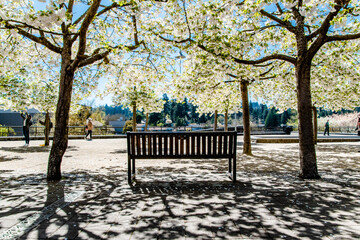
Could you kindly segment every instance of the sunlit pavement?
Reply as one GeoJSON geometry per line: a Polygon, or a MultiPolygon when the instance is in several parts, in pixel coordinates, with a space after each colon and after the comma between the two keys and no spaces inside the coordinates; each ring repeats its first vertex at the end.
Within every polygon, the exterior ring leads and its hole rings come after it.
{"type": "Polygon", "coordinates": [[[0,142],[0,239],[200,239],[360,239],[360,233],[360,142],[334,143],[319,143],[317,147],[318,167],[322,180],[302,180],[297,177],[299,167],[298,144],[252,144],[253,156],[245,156],[241,155],[242,145],[240,136],[238,144],[238,181],[235,185],[226,177],[227,160],[190,159],[176,160],[142,160],[137,162],[137,181],[132,188],[127,184],[126,173],[127,166],[126,139],[71,140],[62,164],[63,180],[56,183],[46,183],[46,170],[49,147],[40,147],[41,141],[31,141],[29,147],[23,147],[23,142],[17,141],[0,142]]]}

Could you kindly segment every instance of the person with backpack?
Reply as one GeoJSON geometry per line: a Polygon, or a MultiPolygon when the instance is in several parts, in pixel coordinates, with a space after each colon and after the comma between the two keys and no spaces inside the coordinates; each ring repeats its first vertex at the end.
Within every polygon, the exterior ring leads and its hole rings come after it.
{"type": "Polygon", "coordinates": [[[23,119],[23,132],[25,139],[25,145],[23,146],[29,146],[30,138],[29,131],[30,133],[30,127],[32,124],[31,117],[32,119],[31,115],[29,115],[26,111],[24,116],[23,112],[22,114],[21,112],[21,116],[23,119]]]}

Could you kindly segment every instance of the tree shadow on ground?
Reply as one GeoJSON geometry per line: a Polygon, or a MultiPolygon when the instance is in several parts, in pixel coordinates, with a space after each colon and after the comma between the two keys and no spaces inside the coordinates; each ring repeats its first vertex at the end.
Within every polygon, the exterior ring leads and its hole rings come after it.
{"type": "MultiPolygon", "coordinates": [[[[280,150],[271,150],[264,151],[261,145],[253,145],[254,156],[246,156],[238,153],[238,182],[234,185],[226,176],[227,160],[209,159],[188,159],[170,160],[170,166],[163,166],[152,161],[137,164],[137,180],[132,188],[127,184],[126,165],[104,169],[100,173],[78,172],[66,173],[60,183],[46,183],[46,175],[23,175],[11,178],[11,172],[0,174],[1,202],[3,206],[0,210],[0,235],[13,227],[20,222],[35,216],[46,216],[25,228],[20,239],[131,239],[321,239],[359,239],[360,217],[358,213],[360,189],[359,183],[360,175],[358,160],[352,159],[346,162],[347,156],[340,155],[330,147],[318,149],[319,168],[322,180],[302,180],[297,177],[298,163],[298,148],[291,144],[280,150]],[[79,198],[68,200],[72,193],[80,193],[79,198]],[[52,212],[47,211],[57,203],[59,207],[52,212]],[[345,164],[337,164],[330,156],[336,156],[337,161],[345,164]]],[[[348,151],[344,147],[335,145],[339,151],[348,151]]]]}
{"type": "MultiPolygon", "coordinates": [[[[284,145],[283,149],[275,148],[277,149],[266,149],[266,151],[261,147],[267,144],[254,144],[252,150],[254,151],[252,156],[238,154],[239,163],[238,166],[238,170],[251,171],[267,171],[271,172],[284,171],[294,171],[298,169],[300,165],[299,158],[299,149],[297,144],[292,144],[284,145]]],[[[340,171],[348,169],[351,170],[360,170],[359,159],[360,154],[356,152],[360,145],[350,144],[327,144],[325,145],[317,144],[317,163],[319,171],[340,171]],[[357,154],[351,154],[355,152],[357,154]]]]}
{"type": "MultiPolygon", "coordinates": [[[[51,146],[22,146],[18,147],[2,147],[1,146],[0,151],[2,151],[17,153],[34,153],[49,152],[51,148],[51,146]]],[[[72,146],[68,146],[67,151],[78,151],[77,147],[72,146]]]]}
{"type": "Polygon", "coordinates": [[[145,175],[132,187],[126,184],[126,174],[120,173],[115,169],[108,174],[93,174],[78,172],[68,173],[60,183],[46,183],[45,176],[25,175],[1,182],[3,208],[0,213],[1,230],[11,228],[7,225],[10,219],[24,220],[39,212],[47,215],[35,226],[29,226],[20,239],[57,239],[61,238],[74,239],[164,239],[227,239],[231,237],[242,239],[321,239],[325,237],[334,238],[355,239],[360,237],[357,227],[360,223],[360,217],[357,213],[359,189],[355,188],[359,179],[359,172],[348,172],[325,174],[321,180],[313,181],[300,180],[290,172],[252,172],[242,171],[238,173],[239,181],[235,184],[223,179],[222,174],[199,174],[192,176],[178,174],[164,175],[160,174],[145,175]],[[72,201],[67,200],[67,196],[80,191],[84,193],[72,201]],[[50,214],[43,209],[55,204],[61,205],[50,214]]]}
{"type": "Polygon", "coordinates": [[[122,154],[127,153],[127,149],[118,149],[112,152],[110,153],[113,154],[122,154]]]}
{"type": "Polygon", "coordinates": [[[4,162],[18,160],[23,159],[19,157],[18,156],[14,157],[12,157],[0,156],[0,162],[4,162]]]}

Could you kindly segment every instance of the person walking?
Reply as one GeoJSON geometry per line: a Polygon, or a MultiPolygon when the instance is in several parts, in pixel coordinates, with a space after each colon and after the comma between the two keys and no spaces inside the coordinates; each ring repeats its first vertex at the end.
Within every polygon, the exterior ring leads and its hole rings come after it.
{"type": "Polygon", "coordinates": [[[329,137],[329,120],[327,120],[326,124],[325,122],[325,127],[324,136],[327,134],[329,137]]]}
{"type": "Polygon", "coordinates": [[[357,124],[356,127],[355,131],[358,131],[358,136],[360,136],[360,117],[359,115],[357,123],[355,124],[357,124]]]}
{"type": "Polygon", "coordinates": [[[91,118],[88,118],[87,123],[87,131],[88,131],[85,137],[86,140],[87,138],[87,136],[90,135],[90,139],[88,140],[92,140],[92,131],[93,127],[92,120],[91,118]]]}
{"type": "Polygon", "coordinates": [[[23,119],[23,132],[25,139],[25,145],[23,146],[29,146],[30,137],[29,135],[30,127],[32,124],[31,117],[32,119],[31,115],[29,115],[26,111],[24,116],[23,112],[22,114],[21,112],[21,116],[23,119]]]}

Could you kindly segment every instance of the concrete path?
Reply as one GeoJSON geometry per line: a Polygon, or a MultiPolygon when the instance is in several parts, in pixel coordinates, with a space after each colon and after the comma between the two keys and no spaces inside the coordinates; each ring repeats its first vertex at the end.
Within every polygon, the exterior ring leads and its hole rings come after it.
{"type": "Polygon", "coordinates": [[[169,160],[143,160],[137,162],[138,177],[135,186],[131,187],[127,184],[126,173],[126,139],[69,140],[69,149],[64,156],[62,166],[63,180],[56,183],[46,183],[46,171],[49,148],[40,146],[44,141],[31,141],[29,147],[22,147],[23,141],[12,141],[0,142],[0,239],[335,239],[360,239],[360,233],[360,142],[342,143],[319,143],[317,147],[318,167],[322,180],[302,180],[297,177],[299,165],[297,144],[253,144],[253,156],[243,156],[241,138],[238,140],[238,182],[234,185],[226,176],[227,160],[203,160],[199,159],[169,160]]]}

